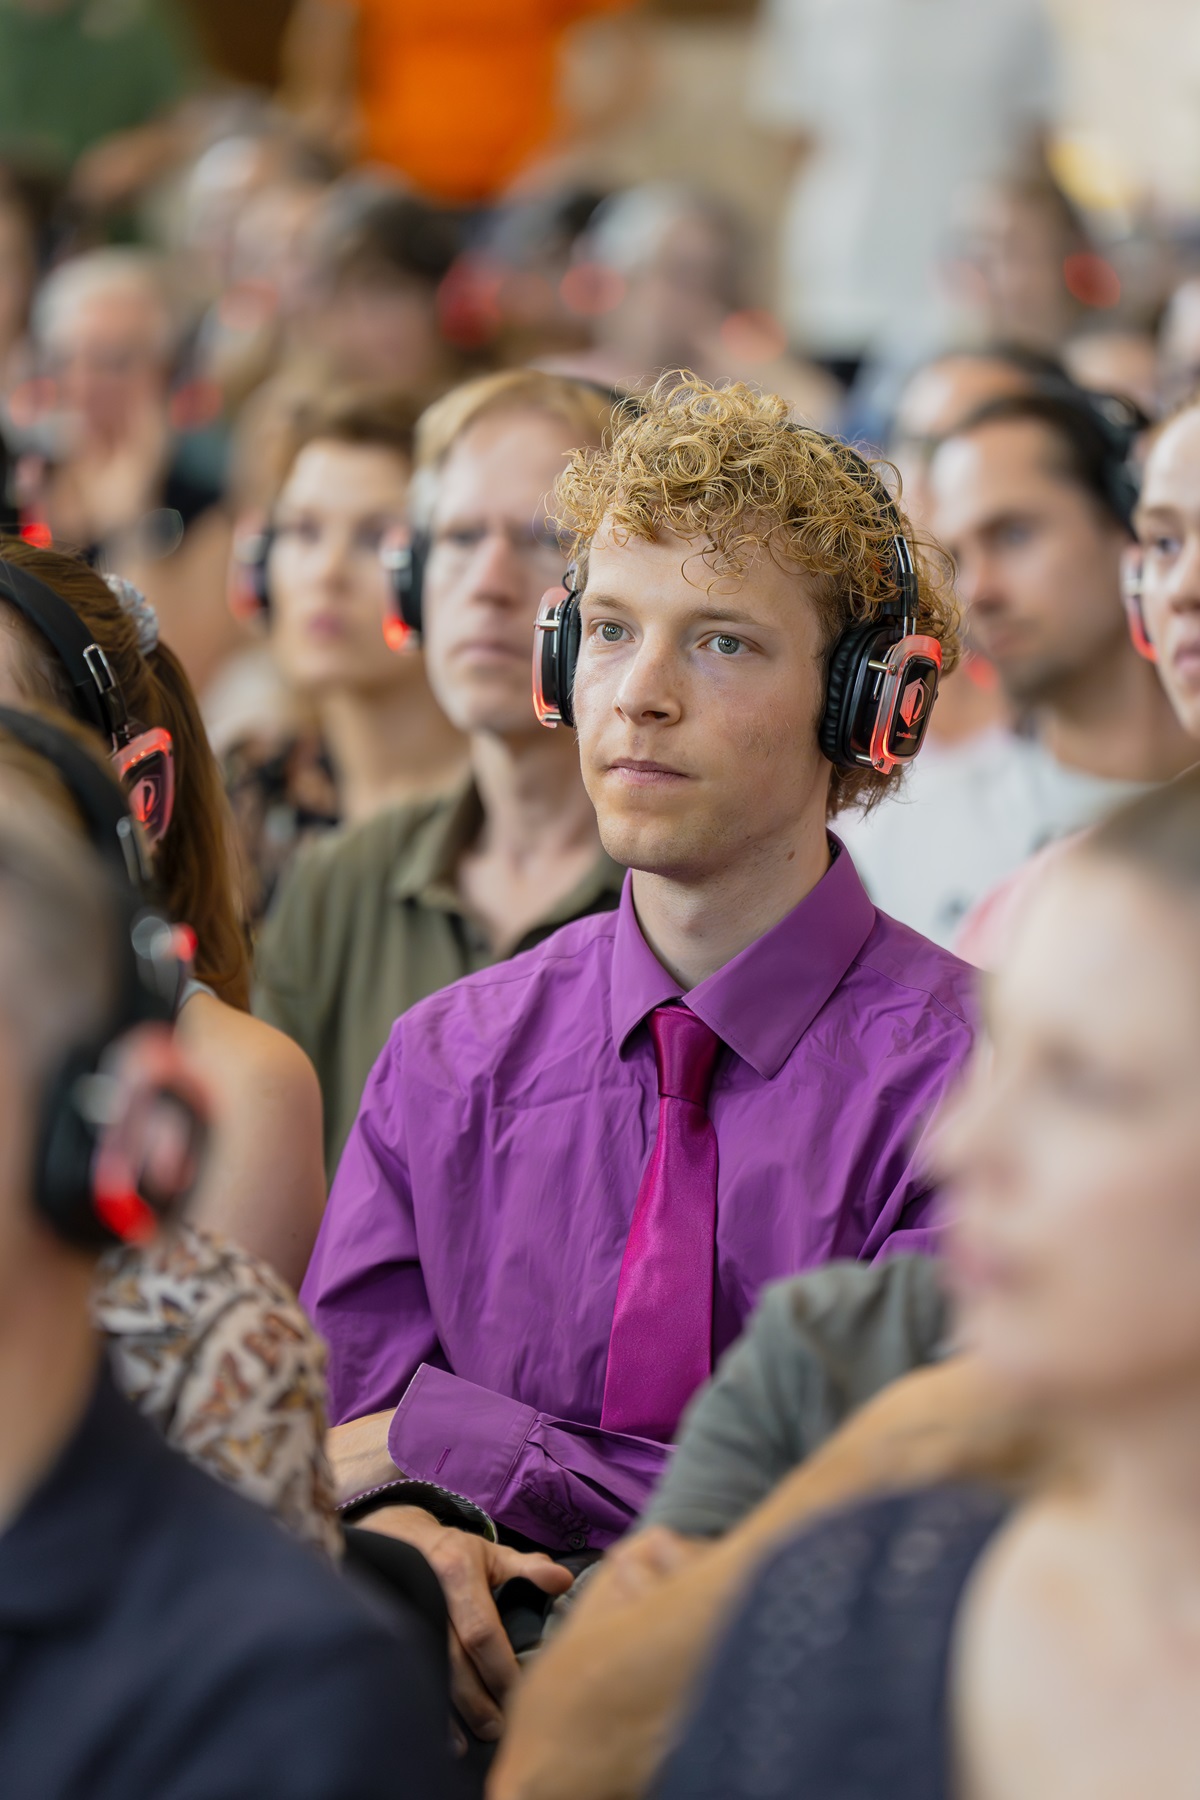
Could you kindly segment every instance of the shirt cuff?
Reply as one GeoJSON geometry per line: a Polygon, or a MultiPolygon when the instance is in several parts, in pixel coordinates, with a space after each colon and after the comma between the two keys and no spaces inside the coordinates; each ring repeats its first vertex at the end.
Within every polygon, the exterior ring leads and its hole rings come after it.
{"type": "Polygon", "coordinates": [[[484,1510],[464,1496],[436,1484],[399,1477],[356,1495],[337,1508],[342,1525],[354,1524],[386,1506],[407,1505],[423,1508],[441,1523],[498,1542],[498,1533],[494,1522],[484,1510]]]}
{"type": "Polygon", "coordinates": [[[394,1413],[388,1431],[388,1450],[396,1467],[415,1480],[437,1484],[469,1494],[479,1506],[494,1514],[538,1416],[535,1409],[430,1365],[419,1366],[394,1413]]]}

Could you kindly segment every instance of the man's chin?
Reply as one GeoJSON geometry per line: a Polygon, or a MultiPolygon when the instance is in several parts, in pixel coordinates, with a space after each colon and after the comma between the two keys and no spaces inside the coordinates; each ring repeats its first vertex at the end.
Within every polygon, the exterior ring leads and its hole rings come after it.
{"type": "Polygon", "coordinates": [[[667,878],[684,879],[696,872],[697,864],[704,861],[701,845],[696,841],[696,833],[680,827],[679,823],[622,814],[599,816],[600,837],[604,850],[618,863],[629,868],[667,878]]]}

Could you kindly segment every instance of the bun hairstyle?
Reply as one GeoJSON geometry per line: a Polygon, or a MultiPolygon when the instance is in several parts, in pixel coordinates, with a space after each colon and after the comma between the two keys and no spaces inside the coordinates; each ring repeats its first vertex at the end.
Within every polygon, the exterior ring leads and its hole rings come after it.
{"type": "MultiPolygon", "coordinates": [[[[156,852],[155,867],[165,910],[173,921],[190,924],[196,936],[195,974],[226,1002],[245,1011],[249,1005],[250,968],[247,942],[237,913],[231,849],[232,823],[225,794],[190,682],[172,651],[160,642],[146,655],[139,646],[139,625],[106,581],[79,556],[35,548],[16,538],[1,538],[0,557],[41,579],[70,605],[107,656],[129,712],[145,726],[169,730],[174,744],[176,795],[173,818],[156,852]]],[[[74,712],[72,690],[62,663],[39,632],[0,598],[0,628],[7,630],[21,647],[16,681],[24,699],[74,712]]]]}

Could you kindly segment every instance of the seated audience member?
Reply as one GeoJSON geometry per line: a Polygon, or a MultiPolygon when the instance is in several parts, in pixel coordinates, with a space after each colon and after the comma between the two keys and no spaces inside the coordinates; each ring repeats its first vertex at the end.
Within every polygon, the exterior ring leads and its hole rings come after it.
{"type": "MultiPolygon", "coordinates": [[[[934,1358],[946,1333],[946,1308],[932,1262],[901,1257],[871,1268],[838,1266],[769,1289],[749,1329],[689,1411],[671,1464],[641,1518],[641,1529],[614,1552],[581,1601],[571,1627],[522,1688],[495,1792],[506,1800],[596,1800],[641,1793],[671,1734],[679,1706],[733,1593],[769,1543],[826,1505],[864,1493],[1017,1464],[1022,1436],[1007,1423],[1005,1399],[984,1383],[974,1359],[959,1356],[935,1373],[898,1381],[824,1445],[824,1436],[887,1379],[934,1358]],[[684,1539],[728,1533],[718,1550],[700,1557],[684,1539]]],[[[1142,646],[1156,649],[1158,676],[1183,727],[1200,741],[1200,691],[1193,652],[1200,618],[1200,405],[1191,405],[1158,428],[1148,449],[1136,519],[1142,551],[1134,616],[1142,646]]],[[[1073,853],[1065,844],[1054,848],[1057,862],[1073,853]]]]}
{"type": "MultiPolygon", "coordinates": [[[[866,466],[847,447],[791,425],[782,400],[690,381],[662,384],[605,450],[576,453],[558,496],[579,556],[579,669],[562,668],[560,701],[573,704],[585,781],[608,849],[632,867],[618,912],[571,924],[513,963],[465,979],[401,1018],[369,1080],[303,1292],[331,1350],[334,1440],[343,1493],[405,1478],[438,1481],[485,1507],[508,1533],[557,1552],[604,1548],[631,1522],[665,1463],[681,1408],[740,1329],[764,1281],[832,1258],[926,1247],[935,1205],[919,1135],[970,1046],[970,985],[960,964],[875,912],[825,821],[893,779],[846,748],[849,725],[826,689],[826,659],[840,642],[839,673],[866,620],[898,637],[901,590],[918,630],[953,647],[951,604],[929,570],[902,577],[902,515],[866,466]]],[[[515,1672],[490,1604],[487,1548],[381,1493],[371,1520],[454,1567],[451,1620],[472,1648],[457,1695],[469,1723],[499,1729],[495,1703],[515,1672]]]]}
{"type": "MultiPolygon", "coordinates": [[[[1194,746],[1200,739],[1200,686],[1195,677],[1200,601],[1197,549],[1200,538],[1200,400],[1185,401],[1150,437],[1146,446],[1139,499],[1134,518],[1139,542],[1137,550],[1127,553],[1125,568],[1126,601],[1133,644],[1151,663],[1180,725],[1194,746]]],[[[982,969],[998,966],[1027,895],[1039,884],[1049,863],[1066,849],[1060,842],[1048,848],[991,891],[972,909],[955,941],[959,952],[982,969]]]]}
{"type": "Polygon", "coordinates": [[[453,216],[373,175],[346,176],[328,190],[313,224],[309,253],[310,303],[304,316],[298,320],[298,342],[317,356],[332,379],[353,384],[381,383],[428,401],[459,374],[459,358],[440,331],[437,292],[461,247],[459,227],[453,216]]]}
{"type": "Polygon", "coordinates": [[[1194,1100],[1200,1069],[1200,773],[1192,772],[1118,814],[1061,860],[1032,899],[989,1001],[990,1049],[942,1130],[941,1156],[955,1189],[949,1258],[960,1336],[981,1367],[1045,1431],[1045,1454],[1016,1498],[1000,1489],[946,1483],[835,1513],[771,1559],[746,1597],[696,1698],[695,1713],[658,1789],[664,1800],[780,1796],[1014,1795],[1187,1796],[1195,1785],[1195,1716],[1200,1700],[1190,1599],[1200,1585],[1191,1456],[1200,1391],[1200,1132],[1194,1100]]]}
{"type": "Polygon", "coordinates": [[[565,733],[550,735],[539,727],[530,703],[530,652],[538,601],[563,578],[564,554],[545,517],[546,501],[574,446],[600,443],[613,403],[589,384],[532,371],[509,371],[466,384],[433,405],[422,419],[418,441],[418,555],[422,640],[429,684],[444,714],[469,740],[470,774],[453,796],[386,811],[300,856],[260,937],[255,1010],[294,1037],[316,1064],[324,1098],[327,1159],[331,1175],[357,1112],[363,1087],[397,1017],[411,1005],[462,976],[534,945],[561,924],[618,903],[622,871],[603,852],[573,744],[565,733]]]}
{"type": "Polygon", "coordinates": [[[179,1035],[213,1092],[222,1126],[194,1204],[193,1219],[264,1258],[292,1285],[300,1282],[326,1198],[320,1151],[320,1101],[313,1070],[294,1045],[247,1014],[249,975],[245,938],[235,910],[228,846],[231,825],[217,767],[204,735],[193,692],[177,659],[159,637],[155,611],[131,585],[106,581],[77,558],[0,539],[0,700],[15,705],[56,705],[74,714],[129,771],[134,802],[152,832],[154,871],[171,918],[196,934],[195,973],[179,1001],[179,1035]]]}
{"type": "MultiPolygon", "coordinates": [[[[912,371],[897,397],[888,435],[888,456],[901,479],[900,495],[918,530],[930,529],[929,466],[941,440],[965,422],[978,408],[1003,395],[1062,390],[1068,383],[1066,372],[1054,358],[1017,346],[998,344],[972,349],[954,349],[936,355],[912,371]]],[[[992,666],[973,652],[968,638],[959,667],[939,687],[938,701],[930,723],[925,756],[953,746],[1007,720],[1008,707],[992,666]]]]}
{"type": "Polygon", "coordinates": [[[655,181],[636,186],[602,200],[581,235],[564,291],[592,305],[594,346],[590,352],[561,357],[561,365],[631,389],[650,385],[664,371],[694,369],[710,380],[746,379],[782,395],[802,418],[827,429],[839,420],[842,398],[837,382],[815,365],[788,354],[783,328],[768,314],[750,307],[746,289],[751,248],[744,222],[726,204],[680,182],[655,181]]]}
{"type": "Polygon", "coordinates": [[[330,400],[302,415],[287,455],[285,475],[265,529],[245,536],[239,548],[240,603],[263,618],[276,667],[291,694],[313,714],[310,726],[280,741],[277,733],[244,739],[227,750],[224,767],[251,881],[250,912],[261,914],[302,832],[343,818],[352,825],[389,806],[447,788],[463,773],[464,741],[433,699],[419,654],[400,654],[384,632],[389,620],[388,583],[379,550],[388,530],[403,524],[413,456],[414,407],[401,396],[356,394],[330,400]]]}
{"type": "MultiPolygon", "coordinates": [[[[325,1448],[325,1351],[293,1295],[264,1262],[178,1217],[149,1241],[117,1245],[100,1257],[92,1303],[94,1321],[104,1337],[116,1386],[171,1443],[207,1471],[275,1514],[292,1532],[338,1556],[342,1548],[325,1448]]],[[[129,882],[118,834],[136,829],[122,789],[89,731],[65,715],[0,708],[0,784],[84,834],[129,882]]],[[[139,882],[140,899],[151,902],[150,884],[139,882]]]]}
{"type": "Polygon", "coordinates": [[[45,393],[45,415],[37,420],[19,470],[19,494],[29,518],[50,530],[55,542],[82,549],[143,587],[160,611],[165,635],[197,690],[202,691],[224,659],[243,641],[241,628],[224,606],[224,581],[232,531],[218,491],[183,464],[170,422],[171,381],[180,341],[180,318],[168,287],[166,269],[151,253],[125,247],[92,251],[59,265],[38,290],[33,309],[33,337],[45,393]]]}
{"type": "Polygon", "coordinates": [[[439,1723],[445,1716],[433,1649],[414,1621],[377,1615],[321,1560],[176,1454],[112,1387],[88,1312],[100,1247],[122,1234],[142,1236],[177,1205],[195,1168],[193,1081],[164,1020],[164,982],[179,978],[161,944],[168,930],[136,910],[96,854],[17,783],[6,783],[0,830],[0,1461],[0,1596],[5,1674],[0,1746],[5,1791],[50,1800],[216,1795],[257,1800],[444,1794],[449,1788],[439,1723]]]}
{"type": "Polygon", "coordinates": [[[1147,784],[1171,778],[1195,755],[1150,670],[1130,645],[1121,603],[1121,556],[1131,546],[1134,488],[1123,466],[1123,437],[1093,405],[1065,396],[1034,394],[992,401],[942,443],[930,467],[934,529],[956,559],[958,590],[972,640],[993,663],[1018,721],[1015,731],[987,734],[955,755],[915,769],[904,795],[852,829],[848,838],[872,896],[882,908],[941,942],[949,942],[971,906],[1043,845],[1093,822],[1147,784]]]}
{"type": "Polygon", "coordinates": [[[1103,395],[1117,395],[1131,400],[1149,420],[1155,418],[1160,410],[1160,389],[1157,341],[1152,332],[1128,325],[1086,330],[1073,337],[1063,349],[1064,361],[1072,379],[1084,388],[1103,395]]]}

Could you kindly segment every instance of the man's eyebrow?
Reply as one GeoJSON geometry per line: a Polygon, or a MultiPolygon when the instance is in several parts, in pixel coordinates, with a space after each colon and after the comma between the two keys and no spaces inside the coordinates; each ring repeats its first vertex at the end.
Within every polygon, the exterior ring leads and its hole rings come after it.
{"type": "MultiPolygon", "coordinates": [[[[764,621],[750,613],[735,607],[723,607],[719,603],[697,606],[683,615],[686,622],[692,623],[709,621],[750,626],[762,629],[764,621]]],[[[604,593],[594,593],[586,587],[580,597],[583,605],[629,609],[635,604],[631,600],[604,593]]]]}

